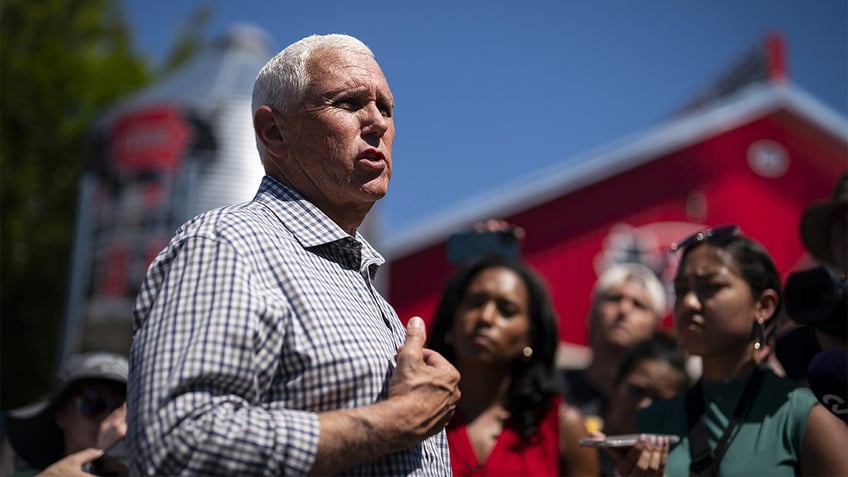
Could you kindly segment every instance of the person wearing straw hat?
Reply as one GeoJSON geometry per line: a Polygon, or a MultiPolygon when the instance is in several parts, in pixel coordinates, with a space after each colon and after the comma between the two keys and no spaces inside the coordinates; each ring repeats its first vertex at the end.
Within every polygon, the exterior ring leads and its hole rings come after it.
{"type": "MultiPolygon", "coordinates": [[[[71,356],[61,367],[56,377],[50,394],[44,399],[26,406],[8,411],[4,416],[3,427],[8,444],[16,455],[16,460],[32,469],[31,474],[43,469],[39,476],[60,475],[64,476],[83,475],[127,475],[126,466],[112,458],[103,458],[104,450],[111,448],[123,438],[126,432],[126,406],[125,402],[128,367],[126,358],[112,353],[90,352],[71,356]]],[[[12,475],[28,475],[26,471],[12,475]]]]}

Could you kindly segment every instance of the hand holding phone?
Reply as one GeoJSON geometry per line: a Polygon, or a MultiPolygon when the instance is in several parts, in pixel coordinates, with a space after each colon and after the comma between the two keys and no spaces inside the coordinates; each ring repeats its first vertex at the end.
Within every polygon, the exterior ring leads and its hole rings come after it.
{"type": "Polygon", "coordinates": [[[679,436],[662,434],[632,434],[607,436],[600,432],[591,432],[592,437],[580,440],[580,445],[600,448],[615,461],[616,469],[620,475],[664,476],[669,452],[671,445],[680,441],[679,436]]]}
{"type": "MultiPolygon", "coordinates": [[[[640,436],[650,436],[650,434],[627,434],[623,435],[616,435],[600,437],[582,438],[579,442],[581,446],[594,447],[598,448],[607,447],[631,447],[637,442],[640,436]]],[[[670,445],[678,443],[680,439],[679,436],[663,434],[653,434],[657,437],[663,437],[668,438],[670,445]]]]}

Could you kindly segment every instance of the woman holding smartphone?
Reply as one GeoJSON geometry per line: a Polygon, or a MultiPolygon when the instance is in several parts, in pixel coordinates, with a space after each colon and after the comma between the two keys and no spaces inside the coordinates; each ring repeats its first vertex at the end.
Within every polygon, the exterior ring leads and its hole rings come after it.
{"type": "Polygon", "coordinates": [[[515,476],[519,475],[550,476],[568,475],[591,476],[598,474],[596,449],[578,446],[579,439],[587,436],[582,415],[577,409],[563,404],[557,393],[554,376],[554,358],[558,343],[558,322],[545,286],[537,275],[517,260],[500,255],[492,255],[472,262],[457,270],[446,283],[429,334],[428,347],[440,353],[457,367],[462,377],[460,385],[462,395],[453,418],[446,428],[454,476],[515,476]]]}
{"type": "Polygon", "coordinates": [[[737,226],[723,226],[694,234],[672,248],[681,258],[674,282],[676,299],[673,311],[676,330],[683,347],[691,354],[702,356],[703,378],[690,390],[672,399],[657,401],[637,415],[637,430],[642,433],[679,435],[680,443],[670,445],[666,439],[646,436],[619,459],[617,467],[622,475],[643,474],[678,476],[699,475],[745,476],[758,475],[845,475],[848,470],[848,427],[819,404],[810,390],[778,376],[757,361],[758,351],[766,341],[765,330],[781,309],[781,282],[773,261],[763,247],[740,232],[737,226]]]}

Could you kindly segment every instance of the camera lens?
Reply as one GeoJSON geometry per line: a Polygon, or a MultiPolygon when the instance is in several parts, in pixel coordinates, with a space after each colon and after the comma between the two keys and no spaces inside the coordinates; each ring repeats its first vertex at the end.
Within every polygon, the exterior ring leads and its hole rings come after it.
{"type": "Polygon", "coordinates": [[[798,323],[813,326],[822,330],[834,333],[844,333],[848,319],[845,312],[848,307],[848,291],[845,280],[836,275],[832,270],[826,267],[817,267],[812,269],[794,273],[788,277],[785,288],[786,309],[791,318],[798,323]]]}

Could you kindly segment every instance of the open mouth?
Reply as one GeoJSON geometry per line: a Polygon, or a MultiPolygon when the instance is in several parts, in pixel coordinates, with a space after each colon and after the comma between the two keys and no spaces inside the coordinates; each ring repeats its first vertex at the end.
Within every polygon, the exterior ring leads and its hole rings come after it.
{"type": "Polygon", "coordinates": [[[357,159],[357,162],[359,166],[372,171],[380,172],[387,167],[385,155],[381,152],[375,149],[369,149],[360,154],[357,159]]]}
{"type": "Polygon", "coordinates": [[[368,149],[364,151],[359,155],[359,159],[374,162],[385,161],[385,155],[381,151],[371,148],[373,149],[368,149]]]}

